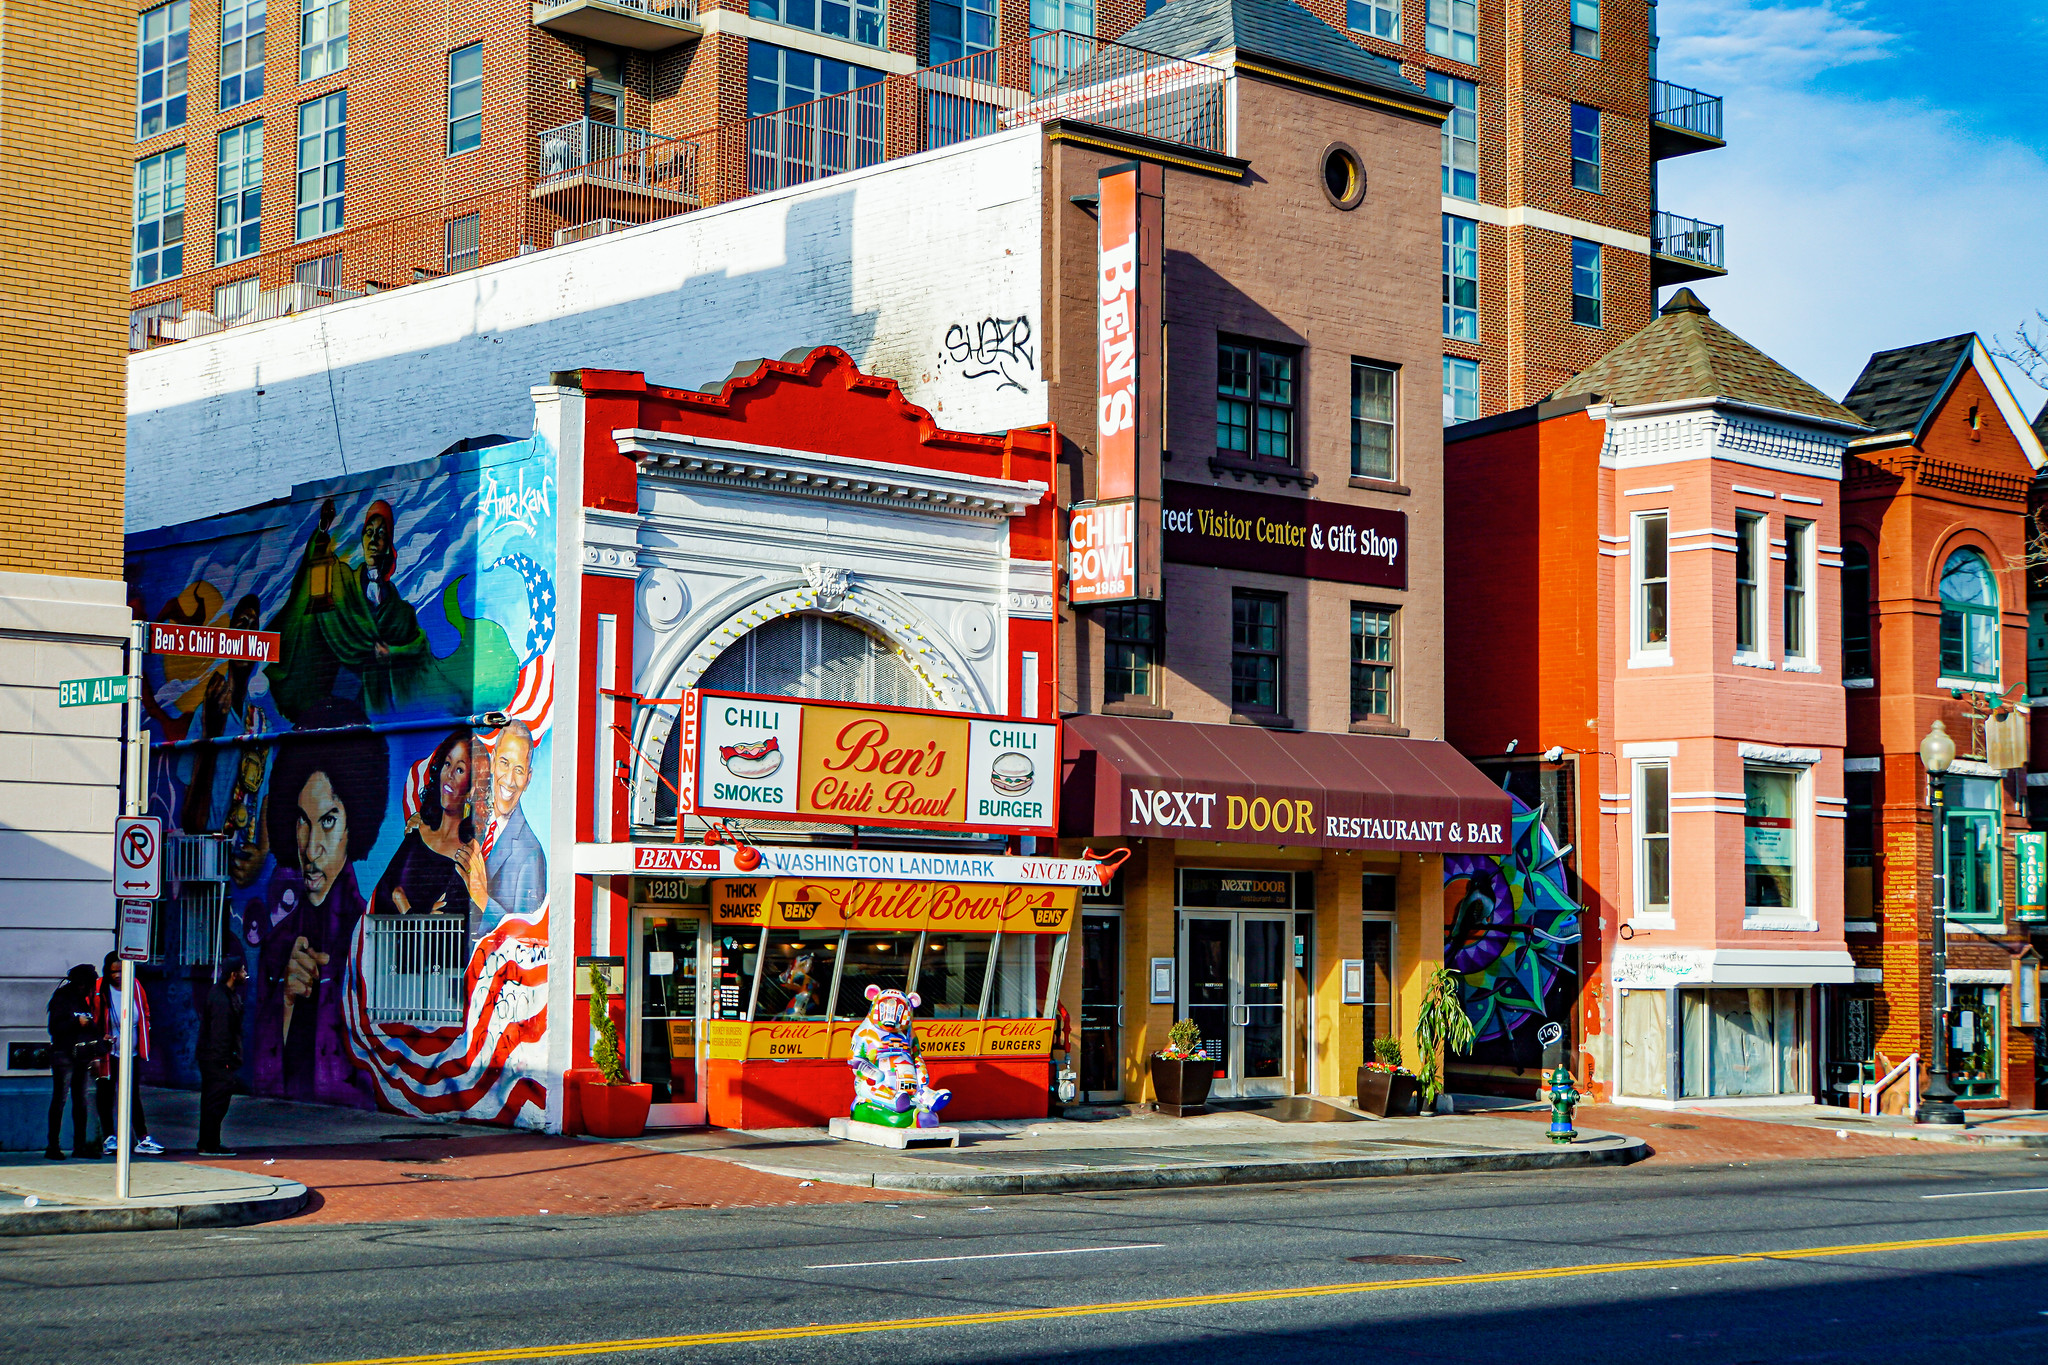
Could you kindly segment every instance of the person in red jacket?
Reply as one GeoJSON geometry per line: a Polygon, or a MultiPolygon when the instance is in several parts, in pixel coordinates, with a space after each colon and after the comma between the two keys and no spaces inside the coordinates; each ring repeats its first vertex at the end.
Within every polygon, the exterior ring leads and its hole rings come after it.
{"type": "MultiPolygon", "coordinates": [[[[104,961],[96,1001],[96,1021],[104,1038],[111,1044],[109,1052],[96,1063],[96,1100],[101,1129],[104,1135],[102,1155],[112,1155],[117,1151],[116,1100],[121,997],[118,954],[110,952],[104,961]]],[[[165,1150],[149,1134],[135,1064],[149,1059],[149,1010],[146,996],[139,980],[134,987],[135,1006],[134,1055],[129,1066],[129,1082],[134,1153],[159,1156],[165,1150]]]]}

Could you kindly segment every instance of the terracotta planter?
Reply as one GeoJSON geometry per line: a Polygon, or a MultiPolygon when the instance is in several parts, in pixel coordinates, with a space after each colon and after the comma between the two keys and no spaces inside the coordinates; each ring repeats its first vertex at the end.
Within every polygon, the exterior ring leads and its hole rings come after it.
{"type": "Polygon", "coordinates": [[[590,1135],[609,1138],[634,1138],[644,1133],[652,1098],[652,1084],[607,1084],[595,1081],[577,1080],[577,1090],[585,1131],[590,1135]]]}
{"type": "Polygon", "coordinates": [[[1381,1071],[1360,1067],[1356,1073],[1357,1103],[1360,1111],[1380,1117],[1412,1115],[1419,1111],[1419,1093],[1416,1077],[1405,1073],[1381,1071]]]}
{"type": "Polygon", "coordinates": [[[1154,1056],[1150,1061],[1150,1072],[1159,1111],[1176,1117],[1207,1112],[1206,1102],[1215,1072],[1215,1063],[1207,1060],[1174,1060],[1154,1056]]]}

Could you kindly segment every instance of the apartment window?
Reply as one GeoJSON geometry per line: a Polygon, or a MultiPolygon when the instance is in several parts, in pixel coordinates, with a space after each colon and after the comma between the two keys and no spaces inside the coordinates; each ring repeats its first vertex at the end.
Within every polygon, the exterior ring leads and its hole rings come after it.
{"type": "Polygon", "coordinates": [[[1600,243],[1576,239],[1571,242],[1572,266],[1572,310],[1574,324],[1597,328],[1602,326],[1602,259],[1600,243]]]}
{"type": "Polygon", "coordinates": [[[929,64],[938,65],[992,49],[997,41],[996,0],[931,0],[928,9],[929,39],[929,64]]]}
{"type": "Polygon", "coordinates": [[[478,43],[451,53],[448,60],[448,127],[447,150],[450,156],[471,150],[481,145],[482,44],[478,43]]]}
{"type": "Polygon", "coordinates": [[[1668,594],[1669,582],[1668,514],[1663,512],[1637,514],[1634,523],[1633,548],[1633,574],[1635,582],[1634,649],[1635,653],[1668,652],[1669,646],[1668,594]]]}
{"type": "Polygon", "coordinates": [[[1868,679],[1873,677],[1869,552],[1861,544],[1850,543],[1843,547],[1841,580],[1842,612],[1843,674],[1846,679],[1868,679]]]}
{"type": "Polygon", "coordinates": [[[1951,918],[1979,922],[1996,921],[2002,918],[2002,785],[1996,778],[1966,778],[1951,776],[1946,781],[1947,809],[1946,846],[1948,913],[1951,918]]]}
{"type": "Polygon", "coordinates": [[[1453,107],[1443,124],[1440,142],[1442,170],[1442,193],[1464,199],[1477,199],[1476,84],[1432,71],[1426,75],[1427,93],[1453,107]]]}
{"type": "Polygon", "coordinates": [[[184,125],[187,113],[187,70],[189,55],[189,0],[177,0],[142,13],[138,18],[137,137],[143,140],[184,125]]]}
{"type": "Polygon", "coordinates": [[[1752,910],[1791,911],[1801,909],[1798,888],[1800,868],[1798,801],[1802,777],[1794,770],[1744,764],[1744,818],[1745,906],[1752,910]]]}
{"type": "Polygon", "coordinates": [[[340,230],[343,222],[346,90],[339,90],[298,107],[296,206],[296,240],[304,240],[340,230]]]}
{"type": "Polygon", "coordinates": [[[294,283],[321,289],[334,289],[339,287],[342,253],[338,250],[325,255],[298,262],[294,266],[294,283]]]}
{"type": "Polygon", "coordinates": [[[1392,723],[1394,716],[1394,610],[1353,604],[1351,611],[1351,721],[1392,723]]]}
{"type": "Polygon", "coordinates": [[[1240,589],[1232,592],[1232,706],[1238,712],[1276,714],[1281,710],[1281,681],[1285,596],[1240,589]]]}
{"type": "Polygon", "coordinates": [[[345,69],[347,61],[348,19],[348,0],[300,0],[299,59],[299,77],[302,82],[317,79],[345,69]]]}
{"type": "Polygon", "coordinates": [[[1349,30],[1395,43],[1400,43],[1401,0],[1346,0],[1346,23],[1349,30]]]}
{"type": "Polygon", "coordinates": [[[750,0],[749,12],[752,16],[872,46],[881,46],[883,41],[884,0],[750,0]]]}
{"type": "Polygon", "coordinates": [[[1469,63],[1476,63],[1476,0],[1427,0],[1426,15],[1426,49],[1431,53],[1469,63]]]}
{"type": "Polygon", "coordinates": [[[1460,422],[1475,420],[1479,414],[1479,365],[1477,361],[1450,356],[1443,356],[1443,424],[1447,426],[1460,422]]]}
{"type": "Polygon", "coordinates": [[[1959,549],[1947,558],[1941,578],[1940,668],[1943,677],[1996,682],[1999,676],[1999,600],[1995,580],[1984,556],[1974,549],[1959,549]]]}
{"type": "Polygon", "coordinates": [[[1095,0],[1032,0],[1030,19],[1032,37],[1036,37],[1046,33],[1062,31],[1087,36],[1095,33],[1095,0]]]}
{"type": "Polygon", "coordinates": [[[139,288],[183,274],[184,205],[186,148],[178,147],[138,162],[135,171],[135,187],[133,287],[139,288]]]}
{"type": "Polygon", "coordinates": [[[255,310],[260,290],[260,279],[254,276],[216,286],[213,291],[213,315],[224,323],[234,322],[255,310]]]}
{"type": "Polygon", "coordinates": [[[225,110],[256,99],[263,95],[266,28],[266,0],[225,0],[222,6],[219,72],[219,107],[225,110]]]}
{"type": "Polygon", "coordinates": [[[480,214],[472,213],[448,221],[444,226],[444,270],[450,274],[474,268],[480,264],[480,214]]]}
{"type": "Polygon", "coordinates": [[[220,132],[218,139],[214,265],[220,265],[257,255],[260,247],[262,167],[262,122],[256,121],[220,132]]]}
{"type": "Polygon", "coordinates": [[[1097,613],[1105,634],[1104,701],[1136,701],[1158,704],[1158,669],[1161,659],[1162,627],[1159,603],[1133,602],[1106,606],[1097,613]]]}
{"type": "Polygon", "coordinates": [[[1600,0],[1570,0],[1570,36],[1572,52],[1595,59],[1600,57],[1600,0]]]}
{"type": "Polygon", "coordinates": [[[1812,630],[1809,622],[1812,537],[1813,522],[1788,519],[1785,524],[1786,554],[1783,578],[1783,652],[1787,659],[1808,659],[1811,655],[1812,630]]]}
{"type": "Polygon", "coordinates": [[[1296,352],[1253,342],[1219,342],[1218,361],[1217,447],[1219,455],[1292,464],[1296,395],[1296,352]]]}
{"type": "Polygon", "coordinates": [[[1743,655],[1760,653],[1761,627],[1760,619],[1762,566],[1766,561],[1762,540],[1765,528],[1765,516],[1752,512],[1736,512],[1735,574],[1736,650],[1743,655]]]}
{"type": "Polygon", "coordinates": [[[1668,762],[1638,763],[1634,809],[1637,838],[1637,859],[1638,913],[1663,915],[1671,912],[1670,787],[1668,762]]]}
{"type": "MultiPolygon", "coordinates": [[[[758,42],[749,42],[748,115],[752,117],[808,103],[825,96],[842,94],[883,82],[884,72],[758,42]]],[[[863,160],[855,165],[874,164],[863,160]]],[[[879,139],[879,123],[874,134],[879,139]]]]}
{"type": "Polygon", "coordinates": [[[1599,192],[1601,187],[1601,114],[1598,109],[1573,103],[1570,108],[1571,134],[1572,183],[1577,189],[1599,192]]]}
{"type": "Polygon", "coordinates": [[[1477,296],[1477,224],[1475,220],[1444,214],[1441,221],[1442,243],[1442,332],[1445,337],[1475,341],[1478,335],[1477,296]]]}
{"type": "Polygon", "coordinates": [[[1875,918],[1877,903],[1875,894],[1879,843],[1878,800],[1880,774],[1868,770],[1844,773],[1844,790],[1846,817],[1844,824],[1844,914],[1848,920],[1869,920],[1875,918]]]}
{"type": "Polygon", "coordinates": [[[1392,480],[1395,476],[1396,369],[1354,358],[1351,373],[1351,467],[1354,477],[1392,480]]]}

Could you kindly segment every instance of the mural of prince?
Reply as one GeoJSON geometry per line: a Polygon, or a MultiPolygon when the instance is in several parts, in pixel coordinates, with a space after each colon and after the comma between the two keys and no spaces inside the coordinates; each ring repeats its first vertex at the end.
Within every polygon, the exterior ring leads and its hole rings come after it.
{"type": "MultiPolygon", "coordinates": [[[[546,859],[554,635],[552,453],[536,440],[500,443],[381,471],[301,486],[280,502],[129,537],[130,600],[144,619],[262,628],[280,635],[280,660],[264,666],[149,655],[144,705],[154,741],[151,806],[182,834],[223,840],[226,882],[187,884],[187,907],[224,892],[220,945],[178,942],[160,967],[157,1081],[193,1084],[192,1040],[217,949],[248,962],[245,1081],[254,1094],[539,1127],[548,957],[546,859]]],[[[208,918],[188,911],[172,917],[179,937],[205,938],[208,918]]]]}

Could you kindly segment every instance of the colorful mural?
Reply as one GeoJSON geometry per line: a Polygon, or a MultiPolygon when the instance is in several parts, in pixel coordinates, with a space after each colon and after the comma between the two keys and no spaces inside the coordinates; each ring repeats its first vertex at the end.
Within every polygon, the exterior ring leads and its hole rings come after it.
{"type": "Polygon", "coordinates": [[[148,655],[143,701],[153,741],[151,807],[178,833],[223,839],[226,880],[183,885],[162,985],[160,1080],[189,1081],[194,1013],[211,980],[207,935],[215,930],[249,965],[245,1082],[258,1095],[540,1127],[548,963],[547,802],[555,638],[553,454],[539,439],[453,452],[412,465],[302,486],[277,503],[128,538],[130,600],[141,619],[262,628],[280,635],[281,659],[267,665],[148,655]]]}
{"type": "Polygon", "coordinates": [[[1543,811],[1512,794],[1511,851],[1500,855],[1447,855],[1444,863],[1446,924],[1445,965],[1462,977],[1462,1004],[1475,1029],[1474,1063],[1526,1067],[1540,1065],[1541,1047],[1534,1036],[1544,1021],[1557,1020],[1568,1027],[1580,937],[1579,907],[1573,899],[1562,854],[1542,819],[1543,811]]]}

